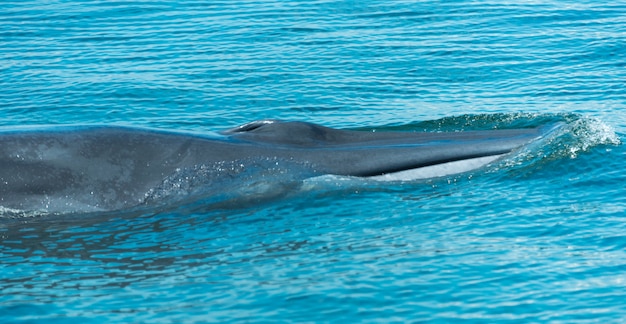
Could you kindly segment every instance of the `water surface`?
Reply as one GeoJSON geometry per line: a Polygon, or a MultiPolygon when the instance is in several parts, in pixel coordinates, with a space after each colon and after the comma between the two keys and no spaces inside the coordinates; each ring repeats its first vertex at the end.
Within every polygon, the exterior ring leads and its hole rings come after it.
{"type": "Polygon", "coordinates": [[[407,183],[381,183],[339,178],[311,180],[289,194],[256,203],[214,208],[202,199],[164,210],[125,214],[5,218],[0,221],[0,319],[4,322],[119,322],[416,321],[617,322],[626,317],[626,236],[625,148],[620,144],[626,131],[626,6],[620,3],[599,4],[593,1],[553,1],[518,3],[479,1],[422,2],[418,1],[212,1],[81,1],[5,1],[0,4],[0,125],[119,124],[205,132],[218,131],[261,118],[302,120],[334,127],[389,130],[446,131],[525,127],[559,119],[568,126],[558,136],[481,170],[461,175],[407,183]]]}

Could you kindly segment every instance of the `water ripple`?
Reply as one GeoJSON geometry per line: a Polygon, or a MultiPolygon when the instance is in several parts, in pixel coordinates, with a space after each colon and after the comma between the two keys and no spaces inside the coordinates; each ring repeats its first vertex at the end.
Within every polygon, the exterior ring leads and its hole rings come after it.
{"type": "Polygon", "coordinates": [[[0,121],[2,125],[113,123],[202,131],[223,129],[261,118],[300,119],[337,127],[440,131],[536,126],[549,121],[563,121],[569,126],[552,141],[476,173],[409,184],[374,184],[338,179],[312,185],[314,189],[274,203],[231,210],[203,210],[204,201],[155,214],[110,215],[106,217],[1,219],[0,229],[0,321],[57,320],[134,322],[389,321],[525,321],[531,322],[620,321],[624,316],[624,216],[626,211],[623,137],[626,132],[626,6],[620,3],[542,1],[515,3],[488,1],[417,2],[413,1],[210,1],[29,1],[3,1],[0,5],[0,121]]]}

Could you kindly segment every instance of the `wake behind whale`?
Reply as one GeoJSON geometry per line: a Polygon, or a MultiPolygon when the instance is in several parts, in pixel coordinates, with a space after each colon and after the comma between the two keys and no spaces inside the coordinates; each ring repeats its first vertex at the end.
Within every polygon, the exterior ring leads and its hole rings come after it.
{"type": "Polygon", "coordinates": [[[159,130],[111,126],[72,126],[23,130],[11,129],[0,132],[0,206],[7,213],[22,213],[57,214],[116,211],[179,203],[184,200],[205,197],[227,200],[234,195],[254,201],[257,194],[265,197],[295,190],[304,179],[324,175],[363,177],[380,180],[401,180],[429,178],[464,172],[479,168],[544,137],[558,128],[560,124],[551,123],[540,127],[456,132],[366,131],[333,129],[309,123],[262,120],[243,125],[212,136],[159,130]]]}

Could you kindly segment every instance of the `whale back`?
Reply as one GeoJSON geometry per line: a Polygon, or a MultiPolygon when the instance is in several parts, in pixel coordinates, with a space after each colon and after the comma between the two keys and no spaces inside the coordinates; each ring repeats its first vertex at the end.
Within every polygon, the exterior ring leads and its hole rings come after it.
{"type": "MultiPolygon", "coordinates": [[[[446,164],[451,174],[469,170],[451,162],[472,161],[471,168],[479,167],[544,135],[546,130],[540,128],[453,132],[417,132],[340,130],[304,122],[286,122],[270,120],[260,120],[222,132],[222,136],[205,136],[156,130],[111,126],[55,127],[24,131],[14,130],[0,132],[0,207],[27,210],[43,210],[56,212],[77,211],[106,211],[124,209],[144,203],[147,198],[159,200],[168,185],[185,187],[187,179],[197,179],[201,185],[219,185],[220,178],[238,180],[242,176],[255,177],[249,172],[275,169],[276,174],[293,173],[293,179],[306,176],[326,174],[369,177],[446,164]]],[[[429,172],[426,176],[442,174],[429,172]]]]}
{"type": "Polygon", "coordinates": [[[290,146],[311,147],[328,147],[333,148],[338,146],[349,147],[368,147],[372,148],[385,146],[416,145],[439,145],[448,143],[465,144],[484,141],[506,143],[512,148],[523,144],[536,137],[540,136],[543,132],[542,128],[531,128],[451,132],[376,131],[346,130],[331,128],[307,122],[268,120],[259,120],[227,130],[221,133],[235,139],[252,142],[290,146]]]}

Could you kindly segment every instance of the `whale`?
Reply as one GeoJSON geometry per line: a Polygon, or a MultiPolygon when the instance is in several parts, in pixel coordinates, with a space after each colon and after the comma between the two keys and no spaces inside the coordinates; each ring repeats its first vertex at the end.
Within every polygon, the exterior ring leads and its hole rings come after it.
{"type": "MultiPolygon", "coordinates": [[[[377,180],[389,180],[426,178],[464,172],[482,167],[545,136],[547,127],[443,132],[432,132],[357,130],[336,129],[306,122],[271,120],[259,120],[216,133],[204,134],[125,126],[97,125],[12,128],[0,130],[0,209],[12,211],[38,211],[52,213],[65,213],[115,211],[145,205],[149,196],[166,181],[186,170],[204,170],[236,165],[243,166],[251,161],[267,161],[272,164],[298,165],[308,176],[329,175],[360,177],[377,180]]],[[[221,177],[221,172],[204,172],[205,177],[221,177]]]]}

